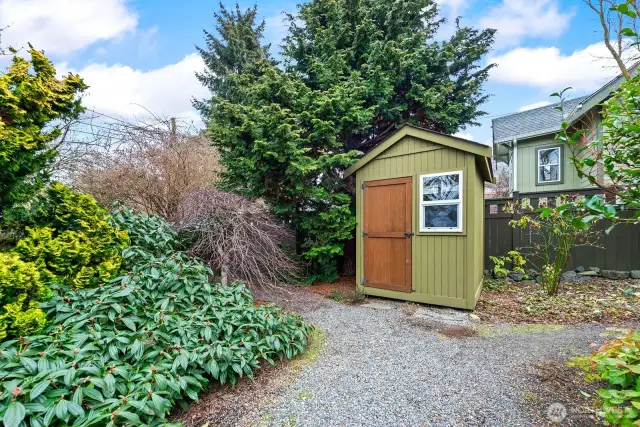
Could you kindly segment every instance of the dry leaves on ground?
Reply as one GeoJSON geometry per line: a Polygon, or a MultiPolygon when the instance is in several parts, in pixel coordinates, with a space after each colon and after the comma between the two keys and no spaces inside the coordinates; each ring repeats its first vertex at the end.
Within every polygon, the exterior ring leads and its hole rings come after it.
{"type": "Polygon", "coordinates": [[[585,283],[562,283],[557,296],[547,296],[538,284],[506,283],[502,286],[492,286],[492,290],[484,290],[476,308],[476,313],[483,321],[511,323],[560,323],[565,324],[594,323],[621,326],[640,320],[640,280],[620,280],[593,279],[585,283]]]}

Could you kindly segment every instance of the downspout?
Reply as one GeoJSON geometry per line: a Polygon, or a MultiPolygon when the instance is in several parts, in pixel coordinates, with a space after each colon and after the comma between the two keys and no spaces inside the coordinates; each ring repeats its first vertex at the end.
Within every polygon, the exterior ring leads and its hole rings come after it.
{"type": "Polygon", "coordinates": [[[517,140],[518,139],[514,138],[512,143],[513,149],[513,192],[519,191],[518,190],[518,183],[517,179],[518,175],[518,167],[517,144],[517,140]]]}

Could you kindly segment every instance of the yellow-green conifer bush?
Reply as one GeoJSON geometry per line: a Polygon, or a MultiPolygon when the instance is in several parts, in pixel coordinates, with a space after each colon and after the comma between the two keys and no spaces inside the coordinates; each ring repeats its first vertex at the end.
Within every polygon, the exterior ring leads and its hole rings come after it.
{"type": "Polygon", "coordinates": [[[49,294],[48,288],[44,285],[37,267],[34,263],[22,261],[18,255],[13,253],[0,253],[0,341],[9,336],[19,336],[37,333],[43,328],[46,322],[46,315],[38,306],[49,294]]]}
{"type": "Polygon", "coordinates": [[[61,183],[54,183],[49,187],[44,195],[35,199],[28,217],[25,237],[17,243],[15,250],[24,261],[31,262],[37,266],[45,283],[53,283],[75,289],[93,287],[106,282],[119,271],[122,259],[121,252],[129,243],[128,233],[108,223],[108,212],[98,205],[90,195],[76,193],[61,183]]]}

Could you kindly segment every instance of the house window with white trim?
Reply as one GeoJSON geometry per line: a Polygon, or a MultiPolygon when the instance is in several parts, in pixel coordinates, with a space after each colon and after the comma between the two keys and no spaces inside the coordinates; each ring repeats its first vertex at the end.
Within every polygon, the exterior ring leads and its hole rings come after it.
{"type": "Polygon", "coordinates": [[[420,232],[462,232],[462,188],[463,178],[462,171],[420,175],[420,232]]]}
{"type": "Polygon", "coordinates": [[[538,182],[539,184],[554,183],[560,183],[562,180],[562,167],[561,162],[562,156],[561,147],[551,147],[549,148],[541,148],[537,150],[537,168],[538,182]]]}

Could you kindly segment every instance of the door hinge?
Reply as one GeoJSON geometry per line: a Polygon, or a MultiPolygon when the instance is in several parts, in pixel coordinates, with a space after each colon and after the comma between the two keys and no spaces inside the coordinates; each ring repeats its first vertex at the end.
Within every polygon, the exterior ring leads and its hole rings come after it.
{"type": "Polygon", "coordinates": [[[367,283],[368,281],[364,278],[362,278],[361,283],[361,285],[363,285],[367,283]]]}
{"type": "Polygon", "coordinates": [[[362,237],[364,237],[368,235],[368,233],[366,232],[362,232],[362,237]]]}
{"type": "Polygon", "coordinates": [[[411,238],[414,234],[414,232],[405,232],[404,234],[406,238],[411,238]]]}
{"type": "Polygon", "coordinates": [[[364,190],[366,186],[365,186],[364,182],[362,185],[361,183],[361,189],[364,190]]]}

